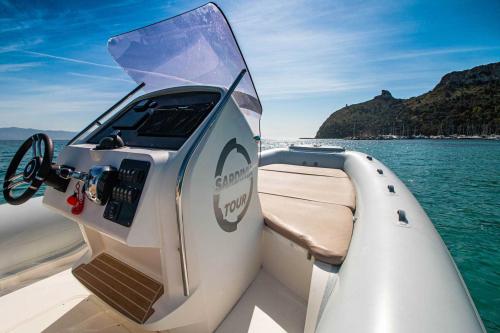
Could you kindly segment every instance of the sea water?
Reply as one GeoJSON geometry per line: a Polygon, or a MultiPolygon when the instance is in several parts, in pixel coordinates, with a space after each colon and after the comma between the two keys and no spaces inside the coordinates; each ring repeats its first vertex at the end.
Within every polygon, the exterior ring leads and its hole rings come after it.
{"type": "MultiPolygon", "coordinates": [[[[319,140],[262,140],[262,150],[279,147],[285,147],[291,144],[316,143],[342,146],[349,150],[355,150],[367,153],[378,159],[395,172],[414,194],[433,222],[451,253],[466,283],[485,325],[489,331],[500,331],[500,141],[472,140],[405,140],[383,141],[319,140]]],[[[18,141],[0,141],[0,179],[3,179],[8,164],[22,142],[18,141]]],[[[65,142],[55,142],[56,154],[64,146],[65,142]]],[[[4,202],[3,196],[0,196],[0,203],[4,202]]],[[[41,189],[38,194],[43,194],[41,189]]]]}

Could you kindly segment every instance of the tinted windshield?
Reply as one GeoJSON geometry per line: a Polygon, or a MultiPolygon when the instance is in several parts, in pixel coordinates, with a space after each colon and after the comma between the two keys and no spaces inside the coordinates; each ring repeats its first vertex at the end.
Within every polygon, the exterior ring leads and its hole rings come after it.
{"type": "MultiPolygon", "coordinates": [[[[229,25],[219,8],[211,2],[203,6],[175,17],[111,38],[108,43],[109,52],[120,66],[127,72],[130,77],[138,83],[146,82],[145,90],[149,92],[176,86],[191,85],[208,85],[228,88],[242,69],[248,69],[229,25]]],[[[250,75],[245,75],[235,92],[234,96],[251,125],[255,130],[255,120],[259,118],[262,111],[261,105],[250,75]]]]}

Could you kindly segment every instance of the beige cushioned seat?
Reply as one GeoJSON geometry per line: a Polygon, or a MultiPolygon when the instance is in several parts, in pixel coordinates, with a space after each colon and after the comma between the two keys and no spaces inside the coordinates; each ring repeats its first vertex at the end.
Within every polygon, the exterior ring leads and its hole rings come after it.
{"type": "Polygon", "coordinates": [[[347,175],[342,170],[313,167],[306,167],[296,166],[292,169],[290,165],[273,164],[271,169],[259,168],[259,192],[264,193],[290,197],[307,200],[341,205],[348,207],[353,211],[355,207],[355,191],[351,182],[347,175]],[[337,176],[326,175],[328,171],[337,176]],[[313,174],[314,169],[317,169],[318,174],[313,174]],[[287,171],[280,171],[281,168],[287,171]]]}
{"type": "Polygon", "coordinates": [[[268,227],[301,246],[306,248],[316,259],[336,265],[341,264],[347,253],[353,229],[353,212],[355,208],[355,191],[349,178],[343,170],[278,164],[259,167],[259,195],[265,222],[268,227]]]}

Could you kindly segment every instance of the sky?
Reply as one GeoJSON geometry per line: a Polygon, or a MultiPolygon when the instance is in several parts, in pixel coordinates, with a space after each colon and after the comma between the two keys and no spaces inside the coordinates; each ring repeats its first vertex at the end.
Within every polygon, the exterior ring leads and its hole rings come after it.
{"type": "MultiPolygon", "coordinates": [[[[396,98],[408,98],[431,90],[443,75],[451,71],[468,69],[478,65],[500,61],[500,0],[429,0],[365,1],[349,0],[225,1],[216,1],[225,13],[234,31],[251,73],[263,106],[262,138],[286,138],[313,137],[321,124],[331,113],[347,104],[355,104],[372,98],[387,88],[396,98]]],[[[0,0],[0,127],[10,126],[79,131],[136,85],[118,68],[107,52],[106,44],[109,37],[170,17],[204,4],[207,1],[75,1],[17,1],[0,0]]]]}

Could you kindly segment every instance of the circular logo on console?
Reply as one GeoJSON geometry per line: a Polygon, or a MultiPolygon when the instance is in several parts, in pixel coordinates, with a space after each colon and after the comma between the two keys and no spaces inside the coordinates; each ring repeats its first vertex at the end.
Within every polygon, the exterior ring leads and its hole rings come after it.
{"type": "Polygon", "coordinates": [[[250,157],[246,149],[241,145],[237,143],[236,138],[232,138],[224,147],[219,157],[215,174],[215,190],[213,196],[213,206],[216,219],[220,227],[227,232],[232,232],[236,230],[238,224],[244,217],[248,209],[253,189],[253,172],[250,157]]]}

